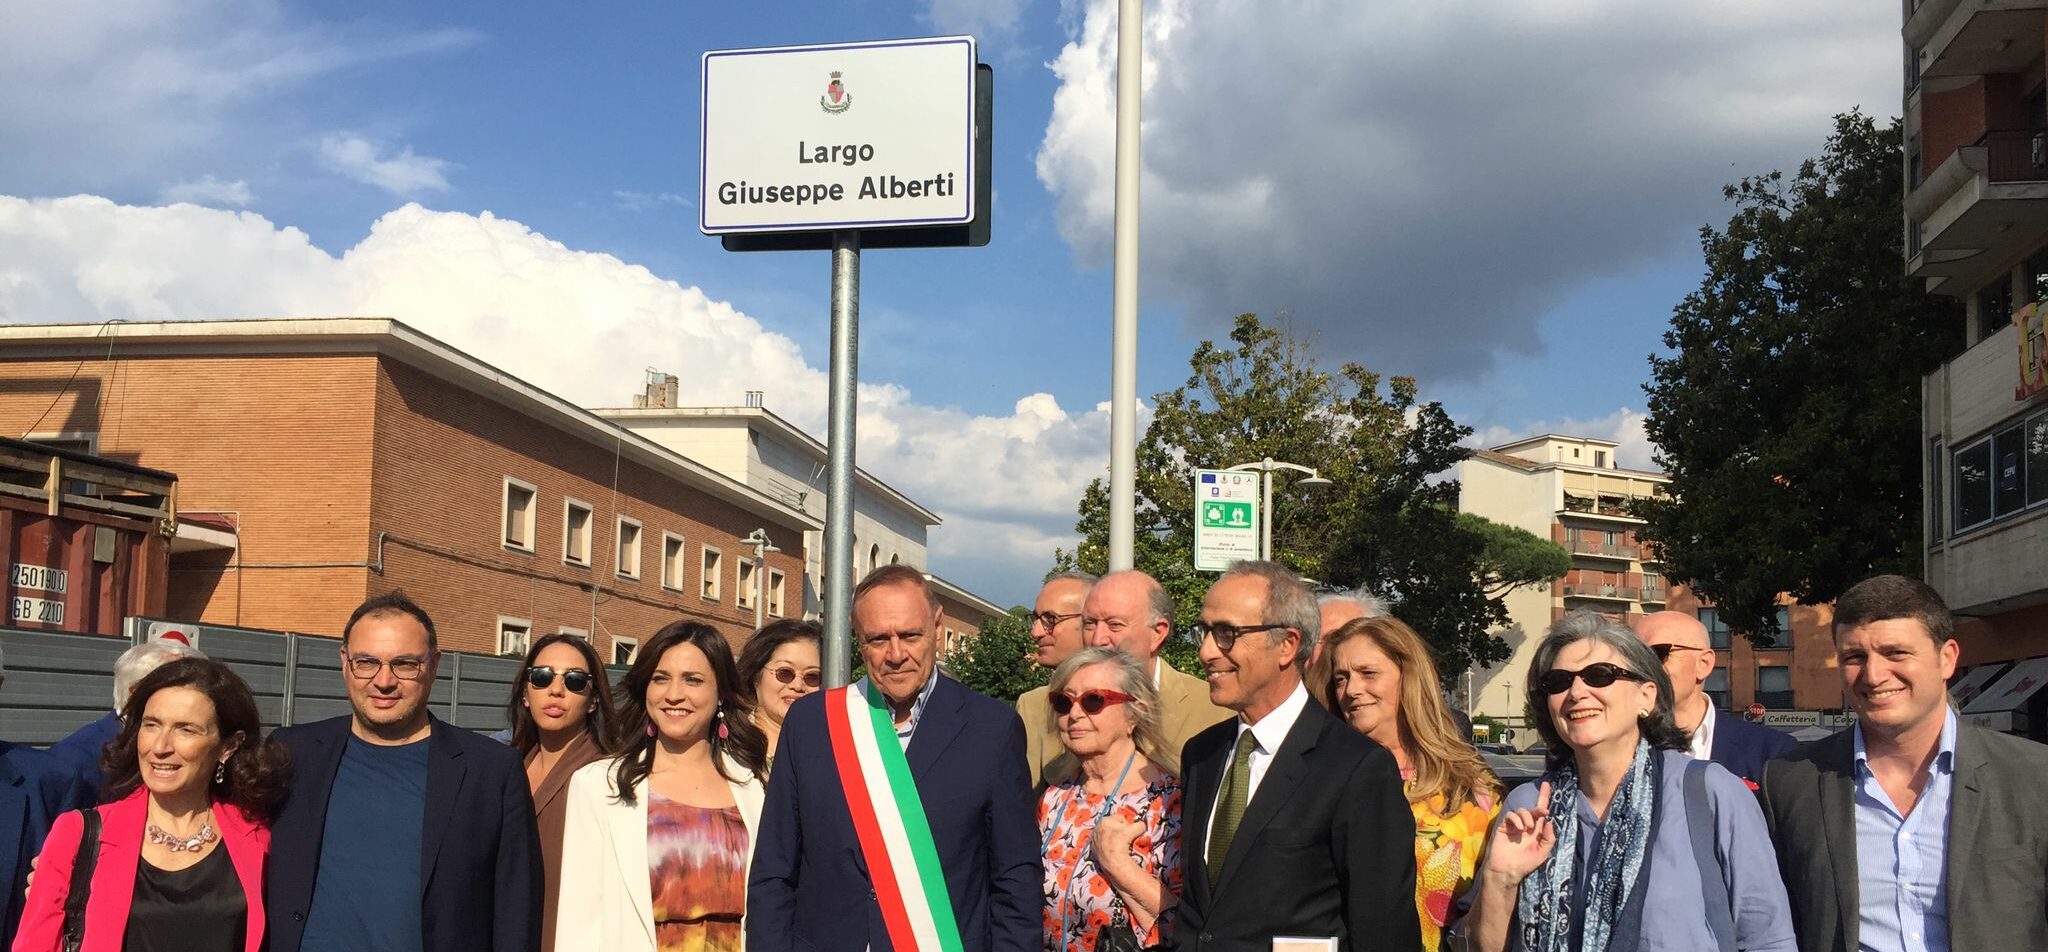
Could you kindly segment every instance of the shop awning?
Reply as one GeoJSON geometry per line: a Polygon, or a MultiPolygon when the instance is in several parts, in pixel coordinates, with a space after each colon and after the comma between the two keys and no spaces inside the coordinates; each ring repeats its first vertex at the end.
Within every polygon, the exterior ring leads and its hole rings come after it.
{"type": "Polygon", "coordinates": [[[2006,672],[2013,663],[2009,661],[1998,661],[1973,665],[1959,672],[1950,682],[1949,690],[1953,704],[1958,712],[1967,709],[1973,701],[1995,682],[1999,676],[2006,672]]]}
{"type": "Polygon", "coordinates": [[[1987,688],[1980,693],[1962,709],[1961,718],[1963,722],[1999,731],[2023,731],[2029,728],[2025,714],[2029,704],[2043,688],[2048,688],[2048,657],[2038,657],[2017,662],[1987,688]]]}

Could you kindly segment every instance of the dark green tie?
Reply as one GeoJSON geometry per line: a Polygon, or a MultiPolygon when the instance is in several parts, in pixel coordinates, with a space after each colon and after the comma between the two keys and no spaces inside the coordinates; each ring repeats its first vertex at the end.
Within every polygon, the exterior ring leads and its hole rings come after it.
{"type": "Polygon", "coordinates": [[[1209,883],[1213,891],[1219,883],[1221,871],[1246,808],[1250,783],[1251,754],[1257,743],[1252,731],[1244,730],[1239,735],[1230,766],[1220,793],[1208,842],[1206,861],[1209,883]]]}

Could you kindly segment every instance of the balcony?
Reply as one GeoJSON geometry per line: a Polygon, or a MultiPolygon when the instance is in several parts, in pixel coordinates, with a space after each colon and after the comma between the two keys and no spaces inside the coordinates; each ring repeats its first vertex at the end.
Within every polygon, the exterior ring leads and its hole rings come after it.
{"type": "Polygon", "coordinates": [[[1646,605],[1662,605],[1667,602],[1668,594],[1668,586],[1662,584],[1654,585],[1647,584],[1641,589],[1640,601],[1646,605]]]}
{"type": "Polygon", "coordinates": [[[1602,495],[1596,498],[1566,492],[1563,497],[1563,509],[1559,510],[1558,515],[1590,517],[1603,520],[1617,520],[1632,524],[1642,524],[1643,520],[1632,515],[1628,508],[1630,500],[1622,496],[1602,495]]]}
{"type": "Polygon", "coordinates": [[[1905,200],[1906,217],[1918,228],[1919,248],[1908,260],[1907,270],[1910,277],[1931,279],[1931,288],[1951,296],[1967,292],[2002,272],[2004,263],[2048,236],[2048,130],[1993,130],[1947,157],[1905,200]]]}
{"type": "Polygon", "coordinates": [[[2021,71],[2042,54],[2044,21],[2048,21],[2048,0],[1925,0],[1906,21],[1902,33],[1908,45],[1918,51],[1922,81],[2021,71]]]}
{"type": "Polygon", "coordinates": [[[1633,586],[1616,584],[1592,584],[1576,583],[1563,586],[1562,597],[1629,602],[1638,601],[1641,594],[1641,588],[1633,586]]]}

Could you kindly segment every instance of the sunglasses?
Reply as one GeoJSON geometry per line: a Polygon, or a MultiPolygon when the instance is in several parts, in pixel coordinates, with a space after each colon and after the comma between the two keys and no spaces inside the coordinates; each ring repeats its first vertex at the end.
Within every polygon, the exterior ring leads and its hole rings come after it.
{"type": "Polygon", "coordinates": [[[1675,651],[1696,651],[1703,652],[1709,650],[1707,649],[1690,646],[1666,643],[1667,644],[1654,644],[1649,646],[1661,662],[1666,660],[1675,651]]]}
{"type": "Polygon", "coordinates": [[[1192,627],[1197,643],[1206,638],[1214,639],[1219,651],[1230,652],[1239,638],[1247,634],[1291,627],[1284,624],[1266,624],[1240,627],[1227,622],[1196,622],[1192,627]]]}
{"type": "MultiPolygon", "coordinates": [[[[584,695],[591,685],[592,677],[590,672],[582,668],[571,668],[560,673],[565,688],[572,693],[584,695]]],[[[553,668],[545,666],[536,666],[527,669],[526,680],[529,686],[536,690],[545,690],[552,686],[558,673],[553,668]]]]}
{"type": "MultiPolygon", "coordinates": [[[[799,676],[796,668],[784,666],[772,669],[772,673],[776,681],[782,684],[787,685],[797,680],[799,676]]],[[[816,689],[821,685],[821,673],[815,670],[805,672],[801,676],[804,685],[809,688],[816,689]]]]}
{"type": "Polygon", "coordinates": [[[1618,680],[1645,682],[1647,678],[1614,664],[1602,662],[1593,664],[1578,670],[1553,669],[1544,673],[1537,681],[1537,687],[1549,696],[1567,692],[1575,679],[1582,680],[1589,688],[1606,688],[1618,680]]]}
{"type": "Polygon", "coordinates": [[[1060,613],[1047,611],[1031,614],[1026,616],[1034,626],[1041,625],[1050,631],[1065,621],[1082,616],[1080,612],[1068,613],[1060,613]]]}
{"type": "Polygon", "coordinates": [[[1049,700],[1052,709],[1056,715],[1064,716],[1070,713],[1077,703],[1084,713],[1091,716],[1098,714],[1106,707],[1131,701],[1133,696],[1110,690],[1089,690],[1077,696],[1064,692],[1050,695],[1049,700]]]}

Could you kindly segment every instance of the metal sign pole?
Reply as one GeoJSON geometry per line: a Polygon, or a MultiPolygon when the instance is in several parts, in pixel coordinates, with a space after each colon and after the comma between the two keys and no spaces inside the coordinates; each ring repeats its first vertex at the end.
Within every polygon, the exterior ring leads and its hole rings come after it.
{"type": "Polygon", "coordinates": [[[1119,0],[1115,141],[1113,262],[1112,406],[1107,569],[1112,571],[1133,568],[1135,555],[1135,496],[1138,335],[1138,225],[1140,166],[1140,126],[1142,55],[1142,13],[1140,0],[1119,0]]]}
{"type": "Polygon", "coordinates": [[[850,681],[852,647],[851,624],[853,537],[859,288],[860,237],[857,231],[833,232],[831,295],[831,358],[829,392],[827,504],[823,590],[825,615],[822,672],[827,687],[843,686],[850,681]]]}

